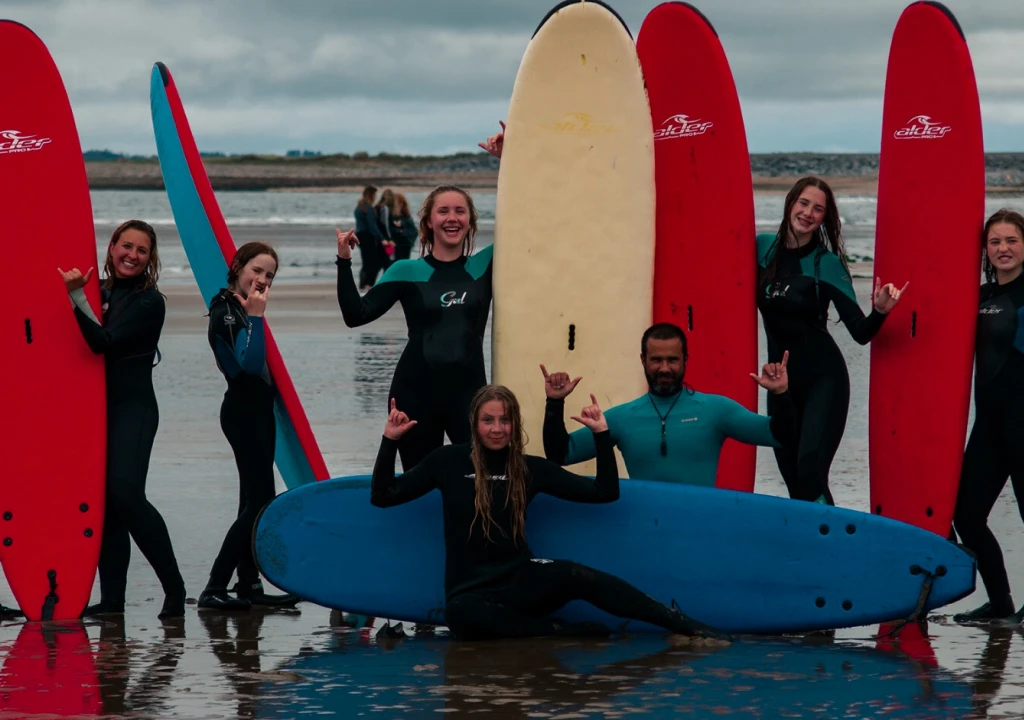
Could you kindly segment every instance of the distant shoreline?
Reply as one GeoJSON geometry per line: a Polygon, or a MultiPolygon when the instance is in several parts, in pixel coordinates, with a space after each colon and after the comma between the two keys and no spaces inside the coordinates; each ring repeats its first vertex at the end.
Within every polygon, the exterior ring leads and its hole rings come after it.
{"type": "MultiPolygon", "coordinates": [[[[213,157],[203,158],[213,189],[219,191],[248,191],[357,192],[368,184],[405,191],[426,191],[440,184],[453,184],[476,190],[496,190],[498,180],[498,160],[482,154],[465,154],[447,157],[399,157],[355,158],[344,156],[290,158],[275,156],[213,157]]],[[[815,174],[827,180],[839,194],[877,194],[878,155],[860,154],[751,154],[751,174],[754,190],[763,193],[785,193],[799,177],[815,174]]],[[[163,190],[164,186],[159,164],[155,158],[138,159],[86,160],[90,188],[96,190],[163,190]]],[[[987,194],[992,195],[1024,195],[1024,154],[992,154],[986,156],[987,194]]]]}

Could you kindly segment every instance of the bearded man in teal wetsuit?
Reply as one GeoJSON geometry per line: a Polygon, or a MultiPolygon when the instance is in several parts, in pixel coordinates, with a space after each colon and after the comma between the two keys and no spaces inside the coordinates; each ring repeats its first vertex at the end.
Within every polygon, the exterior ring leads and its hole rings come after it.
{"type": "MultiPolygon", "coordinates": [[[[612,441],[622,454],[629,474],[632,478],[714,487],[721,447],[727,439],[760,446],[781,447],[796,440],[796,416],[788,391],[787,352],[780,362],[764,364],[760,378],[751,372],[752,379],[774,395],[775,410],[771,418],[751,412],[735,401],[724,396],[696,392],[684,383],[687,355],[686,336],[679,327],[670,323],[659,323],[645,331],[641,344],[641,358],[650,391],[633,401],[605,410],[612,441]]],[[[544,448],[547,459],[565,466],[595,458],[596,450],[591,433],[584,428],[569,435],[564,424],[564,401],[582,378],[571,379],[565,372],[550,373],[541,365],[547,398],[543,431],[544,448]]]]}

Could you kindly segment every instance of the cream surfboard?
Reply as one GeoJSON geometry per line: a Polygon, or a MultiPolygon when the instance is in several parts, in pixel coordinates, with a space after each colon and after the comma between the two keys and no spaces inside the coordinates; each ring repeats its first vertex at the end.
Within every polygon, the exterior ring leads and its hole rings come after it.
{"type": "MultiPolygon", "coordinates": [[[[542,455],[542,429],[545,398],[539,364],[584,378],[566,402],[566,425],[570,431],[581,426],[567,418],[581,409],[593,392],[604,409],[636,398],[647,390],[639,355],[641,334],[651,324],[655,229],[655,183],[652,121],[635,45],[625,24],[608,6],[589,0],[572,0],[556,6],[538,27],[525,53],[514,85],[498,182],[495,229],[492,382],[508,386],[520,399],[531,454],[542,455]]],[[[594,472],[593,461],[573,466],[575,472],[594,472]]],[[[620,456],[618,469],[626,476],[620,456]]]]}

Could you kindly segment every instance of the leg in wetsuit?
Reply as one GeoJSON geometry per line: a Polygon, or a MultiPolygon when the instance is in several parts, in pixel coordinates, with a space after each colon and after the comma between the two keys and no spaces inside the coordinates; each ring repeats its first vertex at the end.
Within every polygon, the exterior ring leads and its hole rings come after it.
{"type": "MultiPolygon", "coordinates": [[[[843,436],[848,412],[850,391],[848,375],[835,372],[812,379],[807,383],[791,383],[790,390],[800,426],[798,444],[773,450],[791,498],[809,501],[823,501],[832,506],[834,502],[828,484],[830,467],[843,436]]],[[[773,414],[774,398],[770,393],[767,400],[769,415],[773,414]]]]}
{"type": "Polygon", "coordinates": [[[106,503],[105,521],[99,563],[101,602],[86,609],[85,615],[124,611],[131,537],[154,569],[167,598],[159,617],[179,617],[184,615],[185,588],[175,557],[166,524],[157,509],[146,499],[145,488],[150,456],[158,425],[158,412],[154,396],[152,403],[128,400],[108,407],[108,437],[106,503]]]}
{"type": "Polygon", "coordinates": [[[1009,580],[1000,546],[988,525],[988,517],[1006,482],[1010,477],[1021,515],[1024,520],[1024,445],[1019,438],[1019,430],[1024,417],[991,420],[979,412],[971,433],[965,453],[954,519],[954,526],[962,541],[977,557],[978,568],[990,601],[975,611],[954,616],[957,622],[1011,617],[1015,611],[1009,580]]]}
{"type": "Polygon", "coordinates": [[[533,559],[525,563],[510,580],[497,587],[476,589],[457,595],[448,602],[446,608],[446,622],[455,637],[466,640],[567,635],[608,636],[610,631],[599,623],[570,623],[546,616],[574,600],[583,600],[608,613],[623,618],[649,623],[676,633],[689,634],[701,633],[714,638],[719,633],[692,619],[675,609],[670,609],[619,578],[574,562],[533,559]]]}

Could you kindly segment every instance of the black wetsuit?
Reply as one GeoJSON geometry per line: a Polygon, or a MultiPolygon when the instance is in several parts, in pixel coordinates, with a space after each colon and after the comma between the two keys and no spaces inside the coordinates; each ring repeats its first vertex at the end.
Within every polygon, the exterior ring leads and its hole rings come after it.
{"type": "Polygon", "coordinates": [[[259,512],[275,495],[273,470],[276,436],[274,409],[274,388],[266,362],[263,317],[249,317],[231,291],[224,289],[211,301],[208,339],[218,365],[228,384],[221,407],[220,418],[221,427],[233,451],[239,475],[240,493],[239,514],[226,535],[211,571],[208,588],[225,589],[237,565],[240,586],[249,587],[259,579],[251,547],[252,532],[259,512]]]}
{"type": "Polygon", "coordinates": [[[976,334],[975,419],[965,452],[954,520],[954,526],[964,545],[977,555],[978,568],[993,607],[993,618],[1014,613],[1010,593],[1010,585],[999,544],[987,524],[988,515],[1009,477],[1024,520],[1024,273],[1014,280],[1003,285],[988,283],[982,287],[976,334]]]}
{"type": "MultiPolygon", "coordinates": [[[[394,474],[396,442],[383,438],[373,473],[371,501],[377,507],[390,507],[414,500],[437,488],[442,496],[446,553],[445,584],[447,625],[455,637],[466,639],[609,633],[606,627],[589,624],[579,625],[545,617],[572,600],[584,600],[613,615],[644,621],[679,633],[715,635],[713,630],[660,603],[619,578],[570,561],[535,558],[525,539],[513,540],[512,502],[507,500],[506,471],[508,451],[484,451],[491,492],[491,511],[494,524],[487,539],[481,518],[475,518],[475,475],[469,442],[436,449],[415,468],[396,478],[394,474]]],[[[543,458],[526,455],[527,505],[540,492],[573,502],[608,503],[619,498],[619,478],[609,431],[595,434],[597,469],[595,480],[574,474],[543,458]]]]}
{"type": "MultiPolygon", "coordinates": [[[[792,498],[834,504],[828,485],[829,470],[845,429],[850,397],[849,374],[842,354],[827,329],[828,308],[832,303],[853,339],[860,344],[866,344],[877,334],[886,316],[874,310],[866,318],[858,305],[849,274],[836,255],[814,242],[798,249],[780,247],[776,275],[773,282],[763,276],[775,235],[759,234],[757,238],[760,273],[757,301],[767,336],[769,362],[779,362],[788,349],[789,391],[796,409],[800,431],[799,442],[774,449],[779,468],[792,498]]],[[[769,416],[773,413],[776,398],[769,394],[767,404],[769,416]]]]}
{"type": "Polygon", "coordinates": [[[405,216],[399,218],[401,228],[397,228],[394,238],[396,244],[394,260],[398,260],[410,258],[412,248],[415,244],[418,238],[419,230],[414,220],[410,217],[405,216]]]}
{"type": "Polygon", "coordinates": [[[158,343],[165,317],[165,300],[155,287],[142,289],[145,277],[113,280],[112,289],[103,291],[103,326],[99,325],[76,307],[74,312],[84,337],[93,352],[104,355],[106,372],[107,437],[106,509],[99,567],[102,605],[123,611],[130,554],[130,536],[152,566],[166,594],[184,599],[184,583],[178,567],[167,528],[162,516],[146,497],[145,488],[151,452],[158,426],[159,414],[152,378],[158,343]]]}
{"type": "Polygon", "coordinates": [[[394,373],[389,397],[396,400],[397,407],[418,423],[401,440],[399,447],[403,468],[409,471],[433,449],[442,446],[445,433],[453,443],[468,442],[470,438],[469,409],[473,395],[486,383],[483,350],[483,338],[491,301],[491,246],[472,256],[445,262],[429,257],[394,262],[369,292],[360,297],[352,277],[350,260],[338,259],[338,301],[347,327],[363,326],[382,316],[398,301],[402,304],[408,327],[409,340],[394,373]]]}

